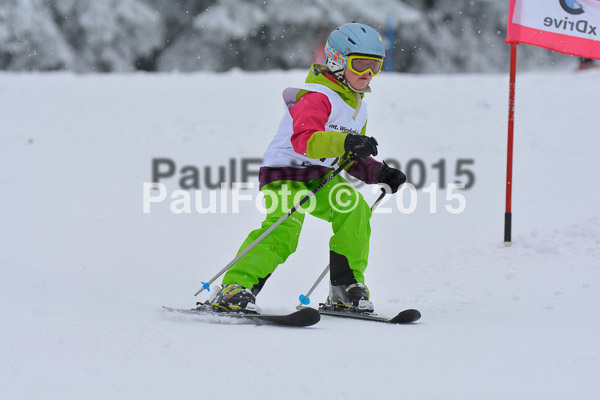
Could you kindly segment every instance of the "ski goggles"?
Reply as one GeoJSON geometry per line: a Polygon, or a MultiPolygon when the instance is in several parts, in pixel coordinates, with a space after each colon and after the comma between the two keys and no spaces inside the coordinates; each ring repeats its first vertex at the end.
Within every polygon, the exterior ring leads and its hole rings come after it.
{"type": "Polygon", "coordinates": [[[357,54],[352,54],[348,56],[347,65],[350,71],[358,75],[363,75],[369,71],[372,76],[376,76],[381,70],[383,62],[382,58],[363,55],[357,54]]]}

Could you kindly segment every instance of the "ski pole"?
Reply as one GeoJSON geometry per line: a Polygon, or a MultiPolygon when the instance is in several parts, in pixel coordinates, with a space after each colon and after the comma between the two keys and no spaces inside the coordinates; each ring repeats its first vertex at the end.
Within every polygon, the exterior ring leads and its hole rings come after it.
{"type": "Polygon", "coordinates": [[[253,248],[296,211],[306,202],[310,200],[319,191],[336,176],[340,174],[348,165],[355,160],[354,157],[349,157],[345,162],[307,195],[262,234],[247,247],[242,251],[231,261],[224,267],[212,278],[207,282],[202,282],[202,287],[193,295],[196,296],[204,290],[210,291],[210,285],[253,248]]]}
{"type": "MultiPolygon", "coordinates": [[[[321,274],[309,290],[306,295],[302,294],[301,293],[299,297],[300,303],[299,307],[304,306],[310,304],[310,296],[312,293],[320,283],[330,269],[330,264],[328,264],[321,274]]],[[[372,213],[377,207],[383,199],[387,192],[383,187],[382,192],[378,198],[374,203],[371,208],[372,213]]]]}

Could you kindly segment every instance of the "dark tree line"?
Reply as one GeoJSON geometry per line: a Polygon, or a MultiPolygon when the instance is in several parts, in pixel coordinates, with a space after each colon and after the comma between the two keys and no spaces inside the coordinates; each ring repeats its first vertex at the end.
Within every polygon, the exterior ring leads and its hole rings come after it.
{"type": "MultiPolygon", "coordinates": [[[[508,47],[504,44],[507,8],[506,1],[460,0],[351,0],[53,0],[1,0],[0,5],[0,70],[71,70],[79,72],[148,71],[224,71],[234,68],[251,70],[303,68],[322,57],[322,47],[329,32],[340,24],[354,20],[372,25],[385,36],[391,50],[388,54],[395,71],[420,73],[479,72],[505,71],[508,63],[508,47]],[[394,32],[390,43],[386,34],[391,27],[394,32]]],[[[568,58],[542,49],[526,48],[521,57],[524,66],[570,62],[568,58]]]]}

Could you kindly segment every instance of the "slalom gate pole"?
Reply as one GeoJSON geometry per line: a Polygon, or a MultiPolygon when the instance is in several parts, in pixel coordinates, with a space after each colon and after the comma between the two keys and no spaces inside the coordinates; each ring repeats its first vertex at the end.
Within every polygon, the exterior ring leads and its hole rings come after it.
{"type": "MultiPolygon", "coordinates": [[[[300,303],[299,307],[305,306],[310,304],[310,296],[326,275],[330,268],[330,264],[328,264],[312,286],[306,294],[307,295],[301,294],[299,297],[300,303]]],[[[383,199],[386,194],[386,190],[382,188],[382,192],[381,194],[374,203],[371,208],[372,213],[377,207],[383,199]]]]}
{"type": "Polygon", "coordinates": [[[510,74],[509,99],[508,134],[507,155],[506,200],[504,234],[504,245],[507,247],[511,246],[512,216],[512,180],[513,158],[514,115],[515,107],[516,66],[517,58],[517,44],[512,42],[511,47],[510,74]]]}
{"type": "Polygon", "coordinates": [[[193,295],[196,296],[205,290],[210,291],[210,285],[252,249],[281,224],[286,220],[305,203],[311,199],[319,191],[326,185],[336,176],[338,175],[355,160],[353,157],[349,157],[345,162],[307,195],[277,221],[272,225],[261,235],[242,251],[213,277],[207,282],[202,282],[202,287],[193,295]]]}

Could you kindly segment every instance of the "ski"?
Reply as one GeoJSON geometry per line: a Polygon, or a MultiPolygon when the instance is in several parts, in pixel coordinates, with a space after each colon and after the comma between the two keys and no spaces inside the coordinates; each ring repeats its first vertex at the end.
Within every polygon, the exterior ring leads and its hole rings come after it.
{"type": "Polygon", "coordinates": [[[175,308],[163,306],[165,311],[204,316],[209,316],[212,318],[207,320],[207,322],[217,322],[230,321],[250,324],[263,325],[274,325],[292,327],[306,327],[311,326],[319,322],[320,318],[320,313],[316,310],[312,308],[305,308],[289,314],[258,314],[227,312],[214,311],[210,306],[194,309],[187,309],[175,308]],[[215,316],[217,320],[211,320],[215,316]]]}
{"type": "Polygon", "coordinates": [[[373,313],[365,313],[346,311],[341,311],[330,308],[321,303],[318,312],[322,315],[363,320],[394,324],[409,324],[418,321],[421,317],[421,313],[415,309],[408,309],[402,311],[392,318],[383,317],[373,313]]]}

